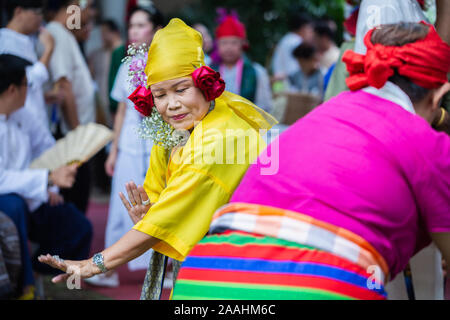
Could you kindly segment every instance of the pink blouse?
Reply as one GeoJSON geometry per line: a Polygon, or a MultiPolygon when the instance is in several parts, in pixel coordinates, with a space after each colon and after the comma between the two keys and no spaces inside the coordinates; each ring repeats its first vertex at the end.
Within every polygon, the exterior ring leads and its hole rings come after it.
{"type": "MultiPolygon", "coordinates": [[[[393,276],[403,270],[412,256],[430,243],[430,232],[450,232],[450,136],[434,131],[424,119],[403,109],[400,105],[363,91],[343,93],[317,108],[290,128],[279,137],[279,170],[275,175],[261,176],[262,161],[252,165],[230,201],[243,202],[277,207],[298,212],[352,231],[373,245],[385,259],[393,276]]],[[[276,150],[269,148],[272,159],[276,150]]]]}

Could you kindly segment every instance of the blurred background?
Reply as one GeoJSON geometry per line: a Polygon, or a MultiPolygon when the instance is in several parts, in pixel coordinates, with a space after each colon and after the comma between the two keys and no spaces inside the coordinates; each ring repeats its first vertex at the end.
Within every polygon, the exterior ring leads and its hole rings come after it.
{"type": "MultiPolygon", "coordinates": [[[[253,59],[262,64],[268,60],[267,53],[273,50],[277,42],[288,30],[288,22],[289,14],[293,12],[303,12],[315,18],[330,18],[335,22],[337,27],[336,40],[338,44],[342,41],[344,28],[342,24],[344,20],[345,11],[349,12],[352,7],[343,0],[335,0],[331,1],[321,0],[309,0],[305,1],[291,0],[250,0],[246,1],[234,0],[153,0],[153,4],[166,16],[166,23],[172,17],[182,18],[187,24],[202,23],[212,32],[217,26],[217,8],[226,8],[237,12],[241,20],[246,26],[251,49],[248,54],[253,59]]],[[[127,21],[127,10],[130,0],[94,0],[93,5],[96,9],[95,27],[86,45],[86,53],[88,54],[96,49],[100,43],[100,24],[102,20],[111,19],[119,25],[122,35],[126,37],[127,21]]],[[[131,1],[145,5],[149,5],[145,1],[131,1]]],[[[6,17],[3,13],[2,26],[6,24],[6,17]]]]}

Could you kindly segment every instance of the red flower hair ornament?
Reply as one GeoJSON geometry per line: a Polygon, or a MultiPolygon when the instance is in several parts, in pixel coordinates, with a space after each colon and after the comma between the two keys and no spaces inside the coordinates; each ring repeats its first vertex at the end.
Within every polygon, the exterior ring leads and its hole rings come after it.
{"type": "MultiPolygon", "coordinates": [[[[212,101],[221,96],[225,89],[225,82],[221,77],[219,72],[217,72],[207,66],[203,66],[196,69],[191,75],[195,86],[201,90],[207,101],[212,101]]],[[[151,115],[154,104],[153,96],[151,90],[139,85],[134,92],[128,97],[135,105],[135,108],[142,116],[147,117],[151,115]]]]}
{"type": "Polygon", "coordinates": [[[154,101],[153,96],[151,90],[146,88],[142,86],[138,86],[136,89],[128,98],[129,99],[135,104],[135,108],[142,116],[147,117],[151,115],[153,107],[154,107],[154,101]]]}
{"type": "Polygon", "coordinates": [[[200,89],[203,93],[207,101],[212,101],[221,96],[225,89],[225,82],[221,77],[219,72],[214,71],[214,70],[207,66],[203,66],[196,69],[192,74],[192,78],[195,86],[200,89]]]}

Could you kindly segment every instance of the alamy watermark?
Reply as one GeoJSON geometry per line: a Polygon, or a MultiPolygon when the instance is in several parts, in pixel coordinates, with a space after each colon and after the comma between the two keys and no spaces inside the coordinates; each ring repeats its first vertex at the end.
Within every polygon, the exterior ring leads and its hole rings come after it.
{"type": "Polygon", "coordinates": [[[77,266],[69,266],[66,271],[66,273],[70,275],[66,281],[66,285],[69,290],[81,290],[81,271],[79,267],[77,266]]]}
{"type": "Polygon", "coordinates": [[[382,287],[384,275],[381,269],[378,265],[371,265],[367,268],[366,272],[371,275],[370,276],[367,280],[367,288],[370,290],[380,290],[382,287]]]}
{"type": "Polygon", "coordinates": [[[77,5],[72,5],[68,6],[66,12],[68,16],[67,20],[66,21],[66,25],[69,30],[80,30],[81,28],[81,18],[82,10],[86,9],[88,5],[88,0],[79,0],[77,5]]]}

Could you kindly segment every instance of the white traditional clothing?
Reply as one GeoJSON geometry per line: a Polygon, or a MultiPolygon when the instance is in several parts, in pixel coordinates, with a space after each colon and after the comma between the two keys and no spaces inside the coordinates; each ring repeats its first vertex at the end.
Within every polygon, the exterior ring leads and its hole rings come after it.
{"type": "Polygon", "coordinates": [[[357,33],[355,45],[355,52],[362,54],[366,54],[366,48],[364,44],[364,37],[369,30],[382,24],[393,24],[401,22],[418,22],[427,20],[420,7],[417,0],[406,0],[402,1],[392,0],[372,0],[368,1],[364,0],[361,4],[358,18],[357,29],[357,33]]]}
{"type": "MultiPolygon", "coordinates": [[[[65,78],[71,82],[73,94],[75,98],[78,118],[81,126],[95,121],[95,87],[89,69],[78,44],[75,37],[62,24],[52,21],[46,27],[54,38],[55,42],[55,47],[50,62],[49,69],[52,83],[56,83],[60,79],[65,78]]],[[[64,135],[69,131],[69,127],[66,121],[62,121],[61,128],[64,135]]]]}
{"type": "MultiPolygon", "coordinates": [[[[138,112],[134,109],[134,104],[127,98],[132,92],[128,80],[128,64],[122,64],[119,69],[111,95],[112,98],[120,102],[126,102],[126,110],[120,135],[118,145],[118,154],[115,166],[113,178],[108,220],[106,229],[105,240],[105,246],[109,247],[119,240],[125,234],[132,229],[134,225],[119,197],[119,192],[126,194],[125,184],[131,181],[143,185],[148,168],[150,159],[150,153],[153,145],[151,141],[140,138],[137,133],[137,129],[142,119],[138,112]]],[[[129,270],[147,269],[149,263],[152,250],[128,263],[129,270]]]]}
{"type": "Polygon", "coordinates": [[[54,144],[53,138],[48,136],[41,124],[30,117],[22,117],[20,122],[15,118],[0,114],[0,195],[4,195],[14,193],[20,196],[26,200],[31,212],[35,210],[48,200],[48,170],[44,169],[28,169],[32,160],[40,155],[54,144]]]}
{"type": "MultiPolygon", "coordinates": [[[[34,114],[33,118],[39,120],[44,127],[48,127],[48,119],[45,104],[43,86],[48,81],[49,77],[47,69],[38,59],[33,41],[31,37],[17,32],[7,28],[0,29],[0,54],[9,54],[17,56],[30,62],[32,65],[26,68],[26,73],[29,86],[24,108],[23,108],[16,112],[18,114],[23,113],[30,117],[30,113],[34,114]]],[[[20,118],[23,116],[17,116],[20,118]]]]}

